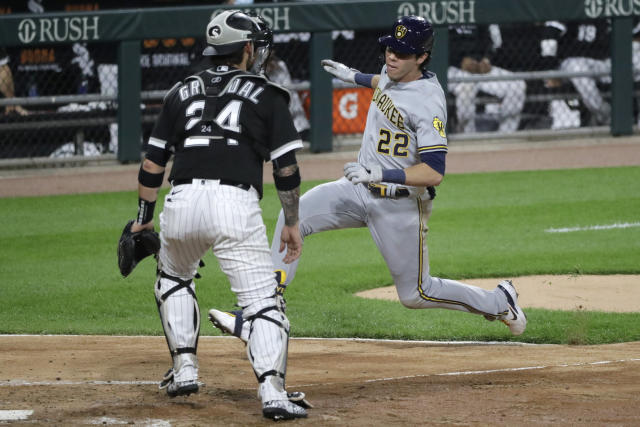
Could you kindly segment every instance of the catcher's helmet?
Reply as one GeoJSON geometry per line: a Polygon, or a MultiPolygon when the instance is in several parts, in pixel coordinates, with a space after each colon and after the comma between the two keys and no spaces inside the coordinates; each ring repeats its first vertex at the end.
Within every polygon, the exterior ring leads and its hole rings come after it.
{"type": "Polygon", "coordinates": [[[377,41],[382,45],[388,47],[395,51],[402,53],[421,55],[426,52],[430,53],[432,49],[434,41],[434,31],[431,23],[424,18],[411,15],[413,16],[403,16],[394,23],[393,27],[392,34],[381,37],[377,41]]]}
{"type": "Polygon", "coordinates": [[[255,47],[259,47],[270,46],[272,42],[272,33],[267,24],[262,19],[260,23],[256,17],[252,17],[238,10],[227,10],[213,17],[207,26],[206,33],[206,41],[208,46],[203,51],[203,56],[216,56],[227,55],[232,53],[243,47],[245,43],[252,41],[255,47]]]}

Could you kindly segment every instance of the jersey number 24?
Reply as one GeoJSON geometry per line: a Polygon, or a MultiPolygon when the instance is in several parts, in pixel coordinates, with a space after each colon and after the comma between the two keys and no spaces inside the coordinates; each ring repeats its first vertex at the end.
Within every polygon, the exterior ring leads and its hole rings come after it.
{"type": "MultiPolygon", "coordinates": [[[[224,129],[234,132],[239,133],[240,129],[239,118],[242,105],[242,101],[236,100],[230,100],[218,114],[214,120],[217,125],[224,129]]],[[[189,137],[185,142],[185,147],[192,146],[202,146],[205,139],[207,146],[210,139],[222,139],[223,137],[215,132],[215,129],[208,123],[202,123],[200,131],[203,137],[189,137]]],[[[200,122],[205,105],[205,100],[199,100],[191,103],[184,112],[189,119],[185,126],[185,130],[190,130],[200,122]]],[[[238,140],[227,138],[227,145],[238,145],[238,140]]]]}

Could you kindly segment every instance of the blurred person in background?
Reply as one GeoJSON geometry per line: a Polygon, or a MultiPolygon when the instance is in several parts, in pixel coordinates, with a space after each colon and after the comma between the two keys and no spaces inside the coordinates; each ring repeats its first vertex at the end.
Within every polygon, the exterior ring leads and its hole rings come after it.
{"type": "MultiPolygon", "coordinates": [[[[608,20],[593,20],[569,22],[549,21],[545,23],[540,47],[541,55],[549,63],[550,67],[569,73],[591,72],[598,73],[608,73],[603,76],[590,76],[573,77],[569,79],[589,113],[586,124],[581,121],[580,125],[600,126],[609,124],[611,116],[611,106],[603,97],[597,85],[598,81],[607,84],[611,83],[611,64],[609,46],[610,28],[608,20]]],[[[572,127],[571,123],[563,123],[563,119],[569,110],[563,104],[563,100],[551,104],[550,113],[553,123],[551,128],[572,127]]],[[[560,88],[563,84],[562,79],[549,79],[545,84],[550,89],[560,88]]]]}
{"type": "MultiPolygon", "coordinates": [[[[9,63],[9,58],[4,48],[0,48],[0,94],[4,98],[13,98],[15,95],[15,90],[13,76],[9,63]]],[[[3,111],[7,114],[11,114],[13,113],[21,115],[27,115],[29,112],[19,105],[7,105],[3,111]]]]}
{"type": "MultiPolygon", "coordinates": [[[[483,92],[499,99],[499,103],[493,110],[498,123],[498,132],[513,132],[518,130],[522,110],[524,106],[526,90],[526,83],[522,80],[505,80],[500,81],[466,82],[449,83],[448,90],[455,95],[456,119],[455,131],[461,133],[471,133],[476,132],[476,113],[478,92],[483,92]]],[[[492,65],[491,58],[496,49],[503,45],[499,25],[483,26],[471,24],[449,26],[449,58],[448,79],[477,75],[496,76],[512,75],[512,71],[492,65]]]]}

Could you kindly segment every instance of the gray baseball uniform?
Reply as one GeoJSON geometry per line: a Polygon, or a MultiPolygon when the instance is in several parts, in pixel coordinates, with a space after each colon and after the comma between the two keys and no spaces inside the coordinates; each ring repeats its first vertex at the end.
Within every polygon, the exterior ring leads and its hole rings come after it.
{"type": "MultiPolygon", "coordinates": [[[[455,281],[430,276],[427,246],[427,224],[433,202],[425,188],[411,188],[409,197],[391,198],[375,195],[363,184],[353,184],[344,177],[339,180],[317,186],[304,194],[300,201],[300,229],[303,237],[322,231],[367,226],[390,271],[402,304],[410,308],[447,308],[481,314],[490,319],[495,319],[509,311],[504,292],[497,290],[489,291],[455,281]]],[[[436,76],[427,71],[421,79],[404,83],[393,82],[387,77],[385,65],[380,74],[380,79],[369,110],[358,161],[364,165],[380,164],[384,169],[409,167],[421,163],[420,153],[436,151],[447,151],[445,96],[436,76]]],[[[282,262],[284,254],[279,252],[279,238],[274,238],[271,250],[276,269],[285,271],[287,284],[294,279],[298,261],[287,265],[282,262]]],[[[279,237],[285,220],[281,212],[274,236],[279,237]]]]}

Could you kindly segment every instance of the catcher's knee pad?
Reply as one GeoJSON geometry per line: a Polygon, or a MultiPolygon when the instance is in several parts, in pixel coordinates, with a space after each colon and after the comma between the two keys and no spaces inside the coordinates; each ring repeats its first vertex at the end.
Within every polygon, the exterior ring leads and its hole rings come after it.
{"type": "Polygon", "coordinates": [[[154,287],[156,302],[167,342],[172,356],[180,354],[196,354],[200,324],[200,313],[195,293],[195,285],[193,280],[183,280],[160,272],[154,287]]]}
{"type": "Polygon", "coordinates": [[[247,307],[243,311],[245,318],[251,322],[249,338],[247,348],[247,353],[258,381],[261,385],[259,390],[263,401],[274,400],[286,400],[285,382],[290,324],[285,314],[279,309],[275,298],[271,297],[257,302],[247,307]]]}

